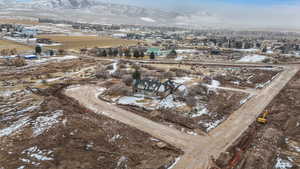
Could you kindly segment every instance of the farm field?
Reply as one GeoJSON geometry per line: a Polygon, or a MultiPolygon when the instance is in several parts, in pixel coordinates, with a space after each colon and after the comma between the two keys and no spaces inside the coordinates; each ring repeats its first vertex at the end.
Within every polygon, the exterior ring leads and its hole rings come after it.
{"type": "Polygon", "coordinates": [[[18,52],[23,52],[28,51],[33,49],[33,47],[26,45],[20,44],[12,41],[6,40],[0,40],[0,50],[5,49],[15,49],[13,48],[17,49],[18,52]]]}
{"type": "Polygon", "coordinates": [[[38,38],[46,38],[50,39],[55,42],[63,44],[60,46],[52,46],[48,48],[57,49],[64,49],[71,50],[69,49],[77,50],[83,48],[103,47],[110,47],[125,46],[136,45],[138,41],[132,41],[119,39],[115,39],[106,37],[88,36],[66,36],[54,35],[56,36],[50,35],[40,35],[42,36],[38,36],[38,38]]]}
{"type": "Polygon", "coordinates": [[[24,19],[14,19],[4,18],[0,18],[0,24],[20,24],[31,25],[35,25],[39,24],[39,22],[34,20],[24,19]]]}

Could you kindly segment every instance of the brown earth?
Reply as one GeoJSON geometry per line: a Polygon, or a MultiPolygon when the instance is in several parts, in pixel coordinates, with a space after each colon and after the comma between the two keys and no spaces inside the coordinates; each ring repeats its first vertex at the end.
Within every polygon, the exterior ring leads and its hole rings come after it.
{"type": "Polygon", "coordinates": [[[90,36],[64,36],[40,35],[42,36],[38,36],[38,38],[46,38],[50,39],[55,42],[62,43],[62,45],[60,46],[50,46],[46,48],[61,49],[71,49],[78,50],[84,48],[104,47],[112,47],[127,46],[136,45],[138,41],[129,40],[115,39],[106,37],[90,36]]]}
{"type": "Polygon", "coordinates": [[[293,165],[289,168],[295,169],[300,167],[300,158],[299,151],[294,147],[299,147],[300,143],[300,131],[299,127],[300,116],[299,112],[300,112],[300,72],[297,73],[297,74],[270,104],[265,110],[270,112],[270,114],[267,118],[269,122],[265,125],[254,122],[245,134],[241,137],[238,140],[234,145],[227,150],[228,151],[227,155],[223,155],[218,161],[221,168],[250,169],[259,169],[274,168],[277,158],[289,161],[293,165]]]}
{"type": "MultiPolygon", "coordinates": [[[[106,117],[94,113],[82,107],[74,100],[60,94],[60,86],[53,89],[43,92],[44,101],[39,110],[26,114],[31,120],[28,125],[18,132],[8,137],[2,137],[0,143],[0,168],[16,168],[23,166],[26,168],[61,168],[72,169],[76,168],[89,169],[99,168],[102,169],[121,169],[125,168],[140,169],[164,169],[174,162],[174,159],[183,153],[181,151],[168,144],[158,140],[143,132],[106,117]],[[50,115],[57,110],[63,110],[63,116],[59,118],[59,122],[39,136],[34,137],[32,127],[34,121],[39,117],[50,115]],[[34,154],[24,153],[31,147],[36,147],[40,149],[30,153],[45,153],[52,160],[38,160],[34,154]]],[[[7,121],[6,126],[11,125],[7,121]]]]}
{"type": "Polygon", "coordinates": [[[267,70],[253,69],[244,69],[244,72],[235,74],[227,73],[226,76],[218,75],[213,78],[221,82],[222,86],[232,87],[245,88],[255,88],[260,84],[264,84],[272,80],[272,78],[276,76],[280,71],[267,70]],[[234,82],[239,82],[238,84],[234,84],[234,82]]]}

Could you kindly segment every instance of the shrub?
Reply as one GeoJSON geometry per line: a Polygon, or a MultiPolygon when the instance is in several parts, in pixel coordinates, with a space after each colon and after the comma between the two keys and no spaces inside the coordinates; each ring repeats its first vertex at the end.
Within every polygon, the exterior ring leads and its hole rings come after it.
{"type": "Polygon", "coordinates": [[[128,75],[124,75],[122,78],[123,84],[124,82],[127,86],[131,86],[133,81],[133,80],[132,76],[128,75]]]}
{"type": "Polygon", "coordinates": [[[197,104],[197,99],[195,97],[187,96],[186,95],[185,100],[186,104],[191,107],[195,107],[197,104]]]}
{"type": "Polygon", "coordinates": [[[122,82],[118,84],[115,84],[108,89],[105,94],[115,96],[128,96],[132,95],[132,88],[131,88],[127,86],[123,83],[122,82]]]}
{"type": "Polygon", "coordinates": [[[96,70],[95,74],[96,78],[101,79],[108,79],[110,76],[109,72],[104,69],[106,68],[101,65],[100,64],[96,70]]]}

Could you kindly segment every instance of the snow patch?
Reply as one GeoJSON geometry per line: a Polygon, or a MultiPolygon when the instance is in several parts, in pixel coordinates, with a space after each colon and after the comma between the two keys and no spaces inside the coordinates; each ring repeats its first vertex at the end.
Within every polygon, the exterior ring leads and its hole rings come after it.
{"type": "Polygon", "coordinates": [[[169,167],[166,169],[173,169],[178,162],[181,158],[182,157],[177,157],[179,158],[176,158],[174,163],[169,167]]]}
{"type": "Polygon", "coordinates": [[[226,119],[219,119],[221,120],[217,120],[212,122],[199,122],[202,124],[204,124],[202,125],[206,128],[206,132],[208,132],[215,128],[225,120],[226,119]]]}
{"type": "Polygon", "coordinates": [[[31,120],[30,117],[25,117],[23,118],[22,118],[14,123],[10,126],[6,128],[0,130],[0,137],[7,136],[8,136],[15,132],[19,130],[23,127],[29,124],[27,123],[31,120]]]}
{"type": "Polygon", "coordinates": [[[266,56],[262,55],[249,55],[245,56],[236,62],[249,62],[253,63],[257,62],[261,62],[267,58],[266,56]]]}
{"type": "Polygon", "coordinates": [[[141,17],[140,19],[147,22],[152,22],[153,23],[157,21],[153,19],[148,17],[141,17]]]}
{"type": "MultiPolygon", "coordinates": [[[[27,155],[30,159],[33,159],[41,161],[45,161],[54,160],[52,157],[53,151],[49,150],[41,150],[36,146],[32,146],[34,147],[31,147],[22,151],[22,155],[23,154],[27,155]]],[[[23,159],[20,160],[27,163],[31,163],[30,162],[33,164],[38,165],[41,163],[33,162],[32,162],[28,159],[23,158],[23,159]]]]}
{"type": "Polygon", "coordinates": [[[192,119],[193,118],[199,117],[206,114],[209,114],[209,110],[205,107],[201,105],[196,107],[197,112],[196,113],[191,115],[192,119]]]}
{"type": "Polygon", "coordinates": [[[113,64],[112,63],[113,69],[109,71],[109,75],[110,73],[111,75],[115,73],[117,71],[118,67],[117,64],[118,66],[118,62],[115,62],[113,64]]]}
{"type": "Polygon", "coordinates": [[[57,119],[63,115],[63,110],[58,110],[47,116],[41,116],[36,119],[34,123],[33,130],[33,136],[35,137],[40,135],[44,133],[44,131],[45,131],[51,128],[53,125],[58,123],[60,121],[57,119]]]}
{"type": "Polygon", "coordinates": [[[285,160],[279,157],[278,156],[276,161],[275,168],[278,169],[289,169],[293,167],[291,166],[293,166],[291,162],[287,160],[285,160]]]}
{"type": "Polygon", "coordinates": [[[190,81],[194,79],[190,77],[176,77],[176,79],[175,77],[173,81],[176,83],[178,83],[182,84],[190,81]]]}
{"type": "Polygon", "coordinates": [[[246,103],[248,101],[254,96],[252,94],[250,95],[244,99],[240,101],[240,105],[242,105],[246,103]]]}

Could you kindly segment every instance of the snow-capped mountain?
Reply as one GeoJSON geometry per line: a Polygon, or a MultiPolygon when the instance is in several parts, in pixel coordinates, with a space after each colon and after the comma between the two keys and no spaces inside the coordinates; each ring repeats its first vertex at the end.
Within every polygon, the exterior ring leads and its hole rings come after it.
{"type": "MultiPolygon", "coordinates": [[[[24,17],[49,18],[53,19],[68,20],[83,22],[95,23],[116,24],[134,24],[162,26],[183,26],[186,24],[196,24],[192,21],[195,19],[198,19],[199,15],[196,16],[177,12],[170,12],[156,9],[146,8],[128,5],[109,3],[105,3],[100,0],[28,0],[24,1],[16,0],[0,0],[0,14],[17,16],[24,17]]],[[[200,18],[204,18],[207,16],[201,15],[200,18]]]]}

